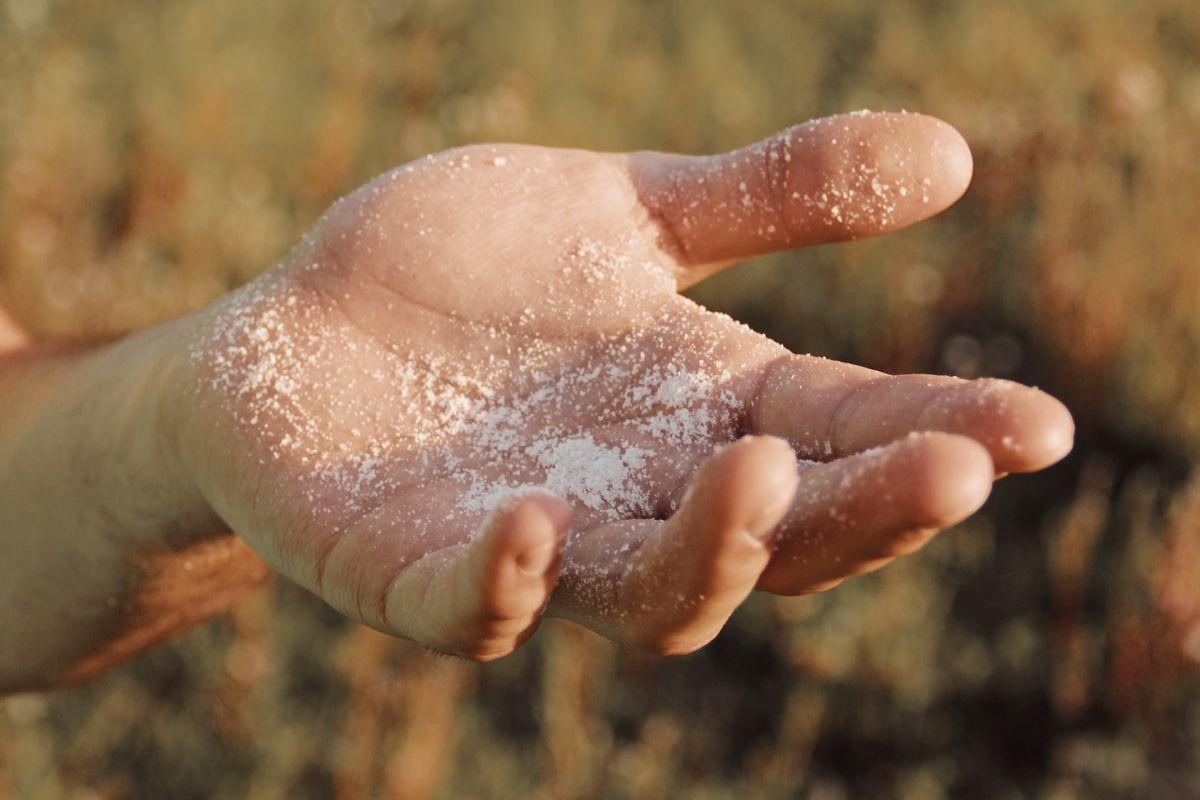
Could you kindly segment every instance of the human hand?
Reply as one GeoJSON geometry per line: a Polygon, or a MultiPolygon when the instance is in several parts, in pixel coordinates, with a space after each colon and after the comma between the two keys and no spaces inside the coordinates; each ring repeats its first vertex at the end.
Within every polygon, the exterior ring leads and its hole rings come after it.
{"type": "Polygon", "coordinates": [[[1007,382],[883,374],[810,356],[799,356],[677,293],[717,270],[757,253],[886,233],[937,213],[960,197],[969,180],[972,160],[962,138],[944,123],[917,115],[872,113],[819,120],[732,154],[702,159],[653,153],[605,154],[509,145],[467,147],[432,156],[385,174],[336,204],[280,266],[187,323],[192,357],[177,390],[188,396],[180,444],[184,462],[213,509],[271,565],[355,619],[438,650],[480,659],[504,656],[532,633],[544,612],[574,620],[614,640],[663,653],[686,653],[709,641],[753,588],[793,595],[819,590],[908,552],[983,504],[995,474],[1041,469],[1069,451],[1074,428],[1065,407],[1043,393],[1007,382]]]}

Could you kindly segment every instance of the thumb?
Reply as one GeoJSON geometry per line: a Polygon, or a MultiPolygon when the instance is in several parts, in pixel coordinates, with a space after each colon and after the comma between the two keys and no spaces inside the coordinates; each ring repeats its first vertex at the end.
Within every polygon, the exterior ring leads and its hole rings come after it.
{"type": "Polygon", "coordinates": [[[699,157],[646,152],[629,154],[628,169],[641,201],[660,226],[666,248],[679,261],[681,289],[738,260],[768,252],[816,244],[865,238],[901,229],[943,211],[961,197],[970,182],[973,168],[970,150],[961,135],[950,125],[932,117],[906,113],[859,113],[825,118],[797,126],[750,146],[722,155],[699,157]]]}

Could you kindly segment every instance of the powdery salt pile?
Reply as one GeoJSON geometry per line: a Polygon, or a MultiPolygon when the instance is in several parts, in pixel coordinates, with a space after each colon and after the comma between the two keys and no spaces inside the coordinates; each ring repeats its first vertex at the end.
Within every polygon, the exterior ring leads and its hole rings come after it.
{"type": "Polygon", "coordinates": [[[730,376],[702,369],[684,370],[673,364],[640,363],[648,356],[615,337],[584,364],[567,369],[526,395],[507,398],[483,410],[476,422],[466,427],[456,446],[466,445],[465,466],[454,470],[454,476],[466,489],[459,508],[467,512],[488,511],[517,489],[540,486],[612,520],[654,516],[653,496],[647,487],[654,485],[660,458],[711,446],[731,436],[731,420],[741,406],[733,393],[719,387],[730,376]],[[608,432],[607,441],[597,441],[598,432],[608,432]],[[599,407],[578,413],[588,403],[599,407]]]}
{"type": "Polygon", "coordinates": [[[572,438],[539,440],[524,448],[523,453],[534,458],[537,464],[547,474],[542,484],[525,484],[515,487],[503,480],[491,483],[475,478],[459,507],[469,510],[491,510],[529,489],[540,488],[562,497],[574,500],[594,510],[608,509],[617,516],[632,516],[648,507],[648,494],[635,480],[636,473],[646,466],[646,457],[654,453],[637,447],[611,447],[597,444],[589,433],[572,438]]]}

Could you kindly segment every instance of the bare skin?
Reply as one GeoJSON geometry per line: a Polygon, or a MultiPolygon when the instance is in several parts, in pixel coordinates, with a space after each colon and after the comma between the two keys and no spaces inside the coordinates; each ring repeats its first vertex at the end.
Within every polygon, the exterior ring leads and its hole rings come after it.
{"type": "Polygon", "coordinates": [[[1066,408],[1042,392],[1005,382],[886,374],[797,354],[677,294],[716,271],[758,253],[887,233],[952,205],[968,185],[972,164],[965,143],[948,125],[916,114],[834,117],[795,128],[759,145],[715,158],[590,153],[507,145],[469,147],[425,159],[382,176],[335,205],[278,268],[211,308],[105,349],[0,361],[0,440],[5,492],[0,535],[21,558],[0,564],[0,639],[20,642],[37,657],[22,663],[0,657],[0,684],[15,686],[52,682],[104,647],[95,631],[119,629],[124,600],[138,591],[128,569],[130,554],[170,553],[216,541],[230,527],[268,564],[360,622],[442,651],[482,660],[503,656],[531,636],[543,615],[565,617],[626,645],[666,654],[690,652],[710,641],[753,589],[792,595],[820,591],[913,550],[981,506],[996,474],[1040,470],[1069,452],[1074,430],[1066,408]],[[107,420],[86,459],[123,452],[79,497],[64,491],[45,509],[56,446],[70,448],[88,421],[107,420]],[[52,594],[33,587],[81,550],[90,553],[87,580],[52,594]],[[36,606],[7,602],[24,592],[46,599],[36,606]],[[71,529],[72,546],[56,545],[53,533],[71,529]],[[102,488],[102,514],[88,508],[102,488]],[[79,605],[102,609],[80,619],[79,605]]]}

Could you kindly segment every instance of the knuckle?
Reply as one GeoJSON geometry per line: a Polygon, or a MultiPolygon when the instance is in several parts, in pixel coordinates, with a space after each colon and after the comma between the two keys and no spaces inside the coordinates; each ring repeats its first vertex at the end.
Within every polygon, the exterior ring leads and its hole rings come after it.
{"type": "Polygon", "coordinates": [[[791,138],[790,132],[785,132],[768,140],[761,149],[762,167],[766,179],[767,199],[770,206],[777,214],[787,233],[792,235],[795,227],[789,210],[793,205],[791,196],[793,192],[791,174],[791,160],[790,156],[791,138]]]}

